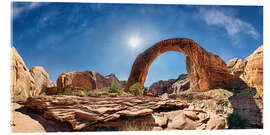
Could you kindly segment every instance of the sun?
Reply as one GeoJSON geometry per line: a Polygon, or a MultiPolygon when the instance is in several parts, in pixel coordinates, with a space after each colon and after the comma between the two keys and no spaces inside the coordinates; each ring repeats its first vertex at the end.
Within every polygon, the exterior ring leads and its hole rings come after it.
{"type": "Polygon", "coordinates": [[[140,46],[141,38],[140,37],[136,35],[137,36],[134,36],[130,37],[128,43],[130,47],[134,48],[138,48],[140,46]]]}

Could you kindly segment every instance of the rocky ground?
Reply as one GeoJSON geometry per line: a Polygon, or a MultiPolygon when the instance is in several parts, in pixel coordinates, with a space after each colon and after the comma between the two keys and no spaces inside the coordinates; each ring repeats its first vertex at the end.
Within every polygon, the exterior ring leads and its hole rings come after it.
{"type": "Polygon", "coordinates": [[[226,123],[224,118],[211,112],[208,112],[192,107],[187,103],[181,102],[180,100],[164,99],[148,97],[130,97],[98,98],[89,97],[67,96],[45,96],[43,97],[29,98],[25,103],[24,107],[33,112],[39,112],[39,116],[48,120],[48,119],[67,124],[69,128],[75,131],[115,131],[138,130],[168,130],[185,129],[189,130],[194,129],[222,129],[226,128],[226,123]]]}

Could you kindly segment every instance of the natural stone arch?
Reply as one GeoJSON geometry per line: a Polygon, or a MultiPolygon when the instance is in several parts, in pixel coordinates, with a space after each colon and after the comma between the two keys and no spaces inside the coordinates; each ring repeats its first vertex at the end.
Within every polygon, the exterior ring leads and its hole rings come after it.
{"type": "Polygon", "coordinates": [[[227,65],[220,57],[209,52],[204,49],[198,44],[194,41],[190,39],[182,38],[177,38],[173,39],[164,40],[154,45],[146,50],[142,53],[138,55],[134,63],[133,64],[131,72],[125,89],[127,90],[133,83],[139,82],[143,87],[147,76],[149,68],[152,63],[159,55],[168,51],[176,51],[184,53],[186,57],[186,67],[190,81],[190,88],[194,91],[206,91],[215,88],[228,88],[231,82],[231,77],[228,71],[227,65]]]}

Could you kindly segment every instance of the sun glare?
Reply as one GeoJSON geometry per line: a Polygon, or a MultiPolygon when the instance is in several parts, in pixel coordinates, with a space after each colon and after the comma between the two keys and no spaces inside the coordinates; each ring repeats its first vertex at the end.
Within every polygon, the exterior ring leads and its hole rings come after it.
{"type": "Polygon", "coordinates": [[[129,46],[133,48],[138,48],[139,44],[140,46],[141,39],[137,36],[132,36],[131,38],[130,36],[128,43],[129,41],[129,46]]]}

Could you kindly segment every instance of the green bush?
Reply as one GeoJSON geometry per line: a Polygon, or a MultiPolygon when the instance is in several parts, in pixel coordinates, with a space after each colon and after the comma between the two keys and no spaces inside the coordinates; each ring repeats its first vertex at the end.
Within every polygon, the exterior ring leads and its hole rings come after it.
{"type": "Polygon", "coordinates": [[[108,92],[111,93],[121,93],[119,92],[123,90],[123,89],[122,85],[115,79],[113,80],[108,92]]]}
{"type": "Polygon", "coordinates": [[[92,91],[92,87],[88,86],[86,86],[85,89],[86,92],[92,91]]]}
{"type": "Polygon", "coordinates": [[[63,91],[63,95],[72,95],[72,91],[71,88],[66,88],[64,92],[63,91]]]}
{"type": "Polygon", "coordinates": [[[137,96],[143,96],[144,90],[144,89],[140,84],[138,81],[137,83],[136,83],[131,86],[130,85],[129,91],[132,95],[137,96]]]}
{"type": "Polygon", "coordinates": [[[227,120],[228,128],[231,129],[242,129],[246,126],[248,122],[247,119],[242,119],[238,114],[234,113],[231,113],[227,115],[227,120]]]}

